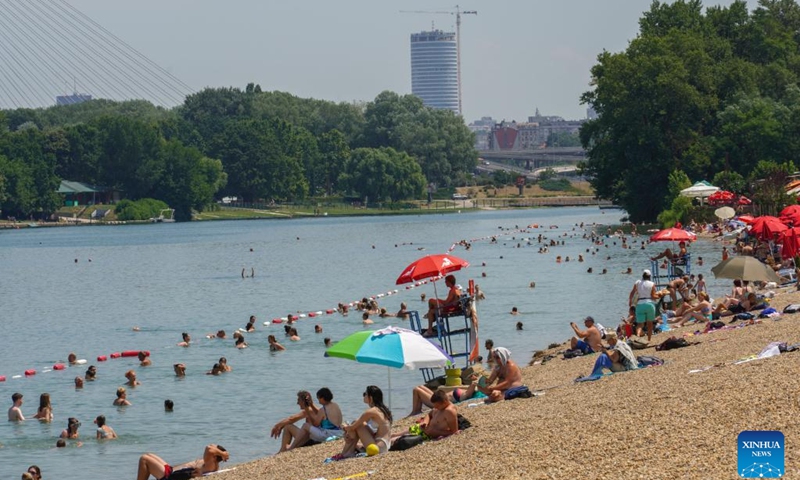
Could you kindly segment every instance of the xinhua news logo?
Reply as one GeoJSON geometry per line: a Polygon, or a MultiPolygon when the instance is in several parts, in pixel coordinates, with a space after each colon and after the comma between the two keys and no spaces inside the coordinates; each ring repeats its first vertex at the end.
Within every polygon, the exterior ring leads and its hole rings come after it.
{"type": "Polygon", "coordinates": [[[744,431],[739,434],[737,441],[738,445],[738,473],[741,478],[782,478],[785,472],[784,435],[779,431],[744,431]]]}

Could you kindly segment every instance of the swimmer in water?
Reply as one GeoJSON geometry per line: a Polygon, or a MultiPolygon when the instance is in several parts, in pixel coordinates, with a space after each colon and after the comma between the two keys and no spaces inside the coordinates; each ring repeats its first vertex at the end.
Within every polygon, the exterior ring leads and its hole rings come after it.
{"type": "Polygon", "coordinates": [[[144,367],[149,366],[151,365],[151,361],[149,357],[142,351],[141,350],[138,354],[138,358],[140,362],[140,366],[144,367]]]}
{"type": "Polygon", "coordinates": [[[368,312],[364,312],[362,316],[362,324],[365,325],[369,325],[375,323],[369,318],[369,314],[368,312]]]}
{"type": "Polygon", "coordinates": [[[523,323],[521,322],[517,322],[516,325],[516,330],[518,331],[522,331],[523,329],[523,323]]]}
{"type": "Polygon", "coordinates": [[[519,315],[519,312],[517,307],[515,306],[513,307],[512,308],[510,314],[513,315],[519,315]]]}
{"type": "Polygon", "coordinates": [[[296,328],[291,328],[289,331],[289,340],[292,341],[299,341],[300,337],[296,328]]]}
{"type": "Polygon", "coordinates": [[[230,372],[232,371],[232,367],[228,365],[226,357],[220,357],[218,364],[219,364],[221,373],[225,373],[230,372]]]}
{"type": "Polygon", "coordinates": [[[141,383],[137,380],[136,376],[136,372],[134,370],[130,370],[125,373],[125,378],[129,379],[127,380],[129,381],[124,384],[134,388],[139,385],[141,385],[141,383]]]}
{"type": "Polygon", "coordinates": [[[183,341],[178,343],[177,346],[185,347],[189,347],[191,343],[191,338],[189,334],[183,331],[182,335],[183,341]]]}
{"type": "Polygon", "coordinates": [[[284,346],[277,342],[277,338],[273,335],[269,335],[268,337],[269,349],[274,352],[277,351],[283,351],[287,349],[284,346]]]}
{"type": "Polygon", "coordinates": [[[185,364],[181,363],[175,363],[173,367],[175,373],[177,377],[185,377],[186,368],[185,364]]]}
{"type": "Polygon", "coordinates": [[[119,387],[116,392],[116,398],[113,402],[113,406],[130,406],[131,402],[127,400],[127,390],[123,387],[119,387]]]}
{"type": "Polygon", "coordinates": [[[238,349],[243,349],[248,347],[248,346],[243,336],[239,336],[236,341],[235,346],[238,349]]]}
{"type": "Polygon", "coordinates": [[[71,352],[68,356],[68,362],[70,365],[74,365],[77,364],[77,358],[76,354],[71,352]]]}

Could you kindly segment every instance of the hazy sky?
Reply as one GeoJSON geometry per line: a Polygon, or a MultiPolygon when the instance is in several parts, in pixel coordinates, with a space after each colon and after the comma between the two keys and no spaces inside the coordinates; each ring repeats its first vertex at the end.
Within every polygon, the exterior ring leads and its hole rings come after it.
{"type": "MultiPolygon", "coordinates": [[[[70,3],[195,89],[223,86],[244,87],[249,81],[259,83],[264,90],[284,90],[296,95],[339,101],[370,100],[383,90],[411,93],[409,34],[430,29],[432,20],[437,28],[455,31],[455,16],[403,13],[399,10],[453,10],[448,1],[318,0],[157,0],[139,0],[132,2],[101,0],[71,0],[70,3]]],[[[462,10],[478,10],[478,15],[462,15],[462,74],[464,117],[468,122],[488,114],[498,120],[523,120],[538,107],[542,113],[573,119],[585,118],[585,107],[579,104],[579,95],[588,89],[589,71],[601,50],[622,51],[638,31],[638,20],[651,3],[647,0],[463,0],[462,10]]],[[[732,0],[713,0],[705,5],[730,4],[732,0]]]]}

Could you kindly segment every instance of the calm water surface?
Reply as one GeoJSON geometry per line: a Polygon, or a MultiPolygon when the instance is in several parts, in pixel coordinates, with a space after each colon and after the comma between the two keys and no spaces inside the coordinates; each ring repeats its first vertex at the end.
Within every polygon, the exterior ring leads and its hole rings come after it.
{"type": "MultiPolygon", "coordinates": [[[[407,290],[393,282],[407,264],[425,254],[444,253],[455,241],[499,234],[498,242],[475,241],[470,252],[459,246],[452,253],[468,260],[473,266],[456,275],[462,286],[473,277],[487,296],[479,305],[481,340],[492,338],[497,346],[507,346],[521,365],[527,363],[532,351],[570,336],[569,323],[590,314],[605,325],[615,325],[626,310],[627,295],[635,278],[619,273],[629,266],[637,272],[650,265],[640,249],[623,250],[611,240],[595,256],[584,252],[590,246],[573,227],[580,222],[616,223],[622,214],[590,207],[422,216],[222,222],[0,231],[0,316],[4,331],[0,353],[0,374],[9,377],[0,387],[3,408],[10,406],[12,392],[24,393],[23,414],[33,416],[42,392],[51,394],[55,418],[53,424],[0,422],[0,478],[17,478],[31,463],[41,466],[45,477],[60,479],[134,477],[138,455],[152,450],[174,464],[197,458],[206,443],[220,443],[230,450],[233,464],[275,452],[279,445],[268,436],[274,422],[296,411],[295,392],[330,386],[347,419],[355,419],[363,409],[361,391],[371,383],[387,390],[387,369],[323,356],[323,336],[336,340],[362,328],[359,313],[302,319],[297,325],[302,341],[294,343],[284,339],[282,326],[262,326],[262,322],[291,313],[324,310],[359,298],[398,289],[398,294],[379,299],[392,312],[405,300],[412,309],[424,309],[419,294],[433,295],[432,285],[407,290]],[[43,372],[73,351],[98,367],[98,380],[76,391],[72,379],[84,373],[86,366],[43,372]],[[203,337],[223,327],[229,334],[246,324],[250,315],[256,315],[258,330],[246,336],[251,348],[235,350],[232,340],[211,340],[203,337]],[[81,420],[83,446],[55,450],[55,441],[70,416],[81,420]],[[124,383],[124,371],[135,368],[142,386],[129,391],[130,408],[112,407],[116,388],[124,383]],[[135,357],[97,362],[96,357],[118,351],[150,349],[153,366],[140,369],[135,357]],[[105,443],[94,440],[93,418],[103,413],[121,439],[105,443]],[[218,377],[204,375],[221,356],[226,356],[234,372],[218,377]],[[539,255],[535,236],[541,234],[567,243],[539,255]],[[275,354],[268,352],[266,336],[274,332],[289,350],[275,354]],[[500,231],[534,223],[559,226],[519,234],[500,231]],[[187,377],[179,379],[172,374],[173,363],[187,363],[187,377]],[[190,332],[195,343],[189,348],[177,347],[182,332],[190,332]],[[162,403],[168,398],[175,402],[175,412],[165,414],[162,403]],[[241,268],[255,268],[255,278],[241,279],[241,268]],[[37,369],[35,377],[11,379],[29,369],[37,369]],[[555,264],[555,255],[571,256],[572,262],[555,264]],[[315,323],[323,325],[324,334],[314,334],[315,323]],[[520,308],[520,316],[509,315],[512,305],[520,308]],[[524,331],[515,331],[516,321],[524,322],[524,331]]],[[[408,414],[412,387],[422,381],[419,372],[394,370],[392,374],[392,408],[397,417],[408,414]]],[[[697,271],[708,274],[720,255],[718,245],[699,242],[692,247],[695,256],[705,256],[707,265],[697,271]]],[[[728,285],[708,279],[714,294],[728,285]]],[[[377,326],[403,322],[376,319],[377,326]]],[[[664,245],[648,246],[647,255],[664,245]]]]}

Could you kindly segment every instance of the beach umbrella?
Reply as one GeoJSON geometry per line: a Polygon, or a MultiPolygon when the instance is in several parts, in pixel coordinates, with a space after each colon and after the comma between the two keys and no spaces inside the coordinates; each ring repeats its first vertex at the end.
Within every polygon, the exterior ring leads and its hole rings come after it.
{"type": "Polygon", "coordinates": [[[398,285],[428,278],[440,277],[449,273],[468,267],[469,263],[464,260],[454,256],[446,254],[439,254],[437,255],[429,255],[421,258],[408,265],[396,280],[396,284],[398,285]]]}
{"type": "Polygon", "coordinates": [[[780,221],[788,225],[790,223],[794,225],[800,226],[800,205],[790,205],[785,208],[780,212],[779,217],[780,221]]]}
{"type": "Polygon", "coordinates": [[[708,196],[708,203],[711,205],[724,204],[733,203],[735,195],[729,191],[720,190],[708,196]]]}
{"type": "Polygon", "coordinates": [[[751,225],[750,230],[751,233],[761,240],[773,240],[776,235],[790,228],[784,224],[780,219],[772,216],[761,216],[754,219],[751,225]]]}
{"type": "Polygon", "coordinates": [[[697,239],[694,233],[678,228],[669,228],[659,231],[650,237],[650,242],[665,241],[687,241],[691,242],[697,239]]]}
{"type": "Polygon", "coordinates": [[[781,233],[779,241],[782,245],[781,254],[782,258],[793,258],[800,250],[800,227],[794,227],[781,233]]]}
{"type": "Polygon", "coordinates": [[[719,208],[715,210],[715,214],[718,218],[723,219],[727,219],[731,218],[735,216],[735,211],[733,208],[726,206],[719,208]]]}
{"type": "Polygon", "coordinates": [[[750,205],[752,204],[752,200],[744,196],[740,196],[738,200],[738,205],[742,206],[746,205],[750,205]]]}
{"type": "MultiPolygon", "coordinates": [[[[325,356],[354,360],[360,363],[375,364],[395,368],[402,368],[413,369],[443,367],[452,362],[452,358],[439,347],[416,332],[407,329],[390,326],[376,331],[360,331],[349,335],[326,350],[325,356]]],[[[391,392],[391,370],[389,370],[389,392],[391,392]]],[[[391,394],[389,394],[389,400],[391,408],[391,394]]]]}
{"type": "Polygon", "coordinates": [[[750,256],[735,256],[716,265],[712,270],[716,278],[740,279],[749,281],[780,282],[780,277],[769,267],[754,257],[750,256]]]}
{"type": "Polygon", "coordinates": [[[718,187],[712,185],[706,181],[700,181],[689,187],[680,191],[680,195],[685,197],[696,198],[702,198],[707,197],[721,189],[718,187]]]}
{"type": "Polygon", "coordinates": [[[753,216],[749,215],[739,215],[738,220],[744,223],[748,224],[752,224],[755,219],[753,216]]]}

